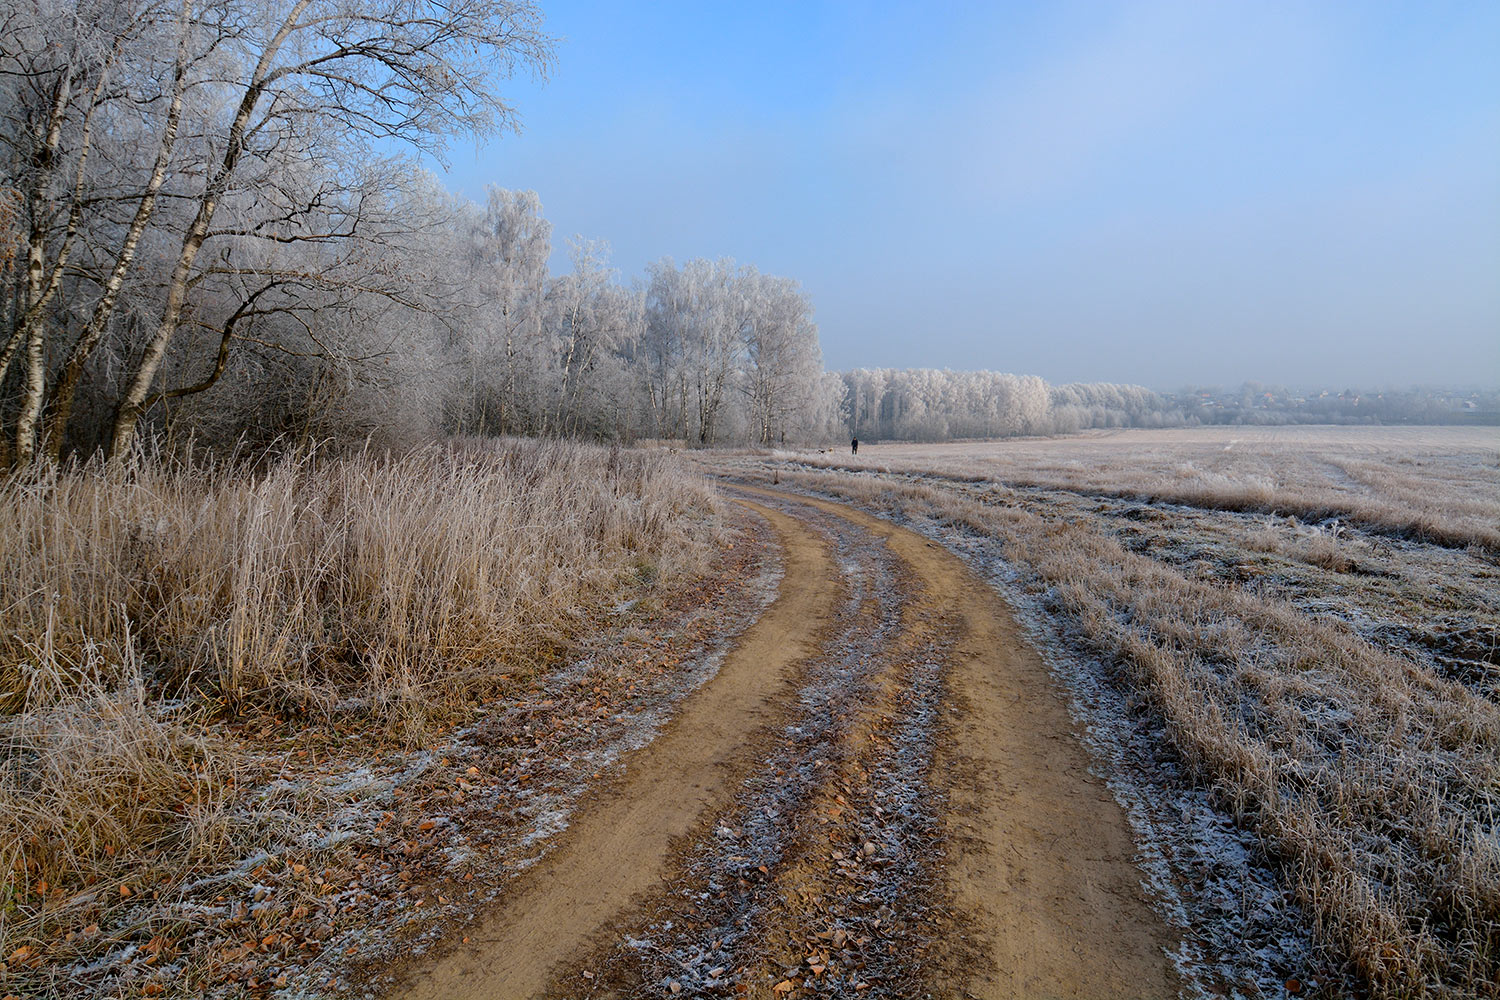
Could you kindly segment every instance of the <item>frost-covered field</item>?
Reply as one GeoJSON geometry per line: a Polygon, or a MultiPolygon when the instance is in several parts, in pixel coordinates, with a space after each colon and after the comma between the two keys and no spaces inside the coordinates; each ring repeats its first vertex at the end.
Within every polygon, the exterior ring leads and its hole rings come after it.
{"type": "Polygon", "coordinates": [[[1320,521],[1358,519],[1383,534],[1409,532],[1452,543],[1478,542],[1491,547],[1500,546],[1500,427],[1408,427],[1276,426],[1107,431],[1057,438],[935,444],[861,444],[859,466],[1000,480],[1015,486],[1057,486],[1071,491],[1107,493],[1174,501],[1216,509],[1287,513],[1320,521]]]}
{"type": "Polygon", "coordinates": [[[1164,911],[1185,933],[1179,960],[1205,995],[1491,996],[1500,974],[1500,433],[1488,428],[1329,428],[1133,431],[1058,439],[861,447],[861,454],[786,453],[726,460],[726,472],[854,499],[943,539],[1008,595],[1065,684],[1099,762],[1137,826],[1149,880],[1164,911]]]}

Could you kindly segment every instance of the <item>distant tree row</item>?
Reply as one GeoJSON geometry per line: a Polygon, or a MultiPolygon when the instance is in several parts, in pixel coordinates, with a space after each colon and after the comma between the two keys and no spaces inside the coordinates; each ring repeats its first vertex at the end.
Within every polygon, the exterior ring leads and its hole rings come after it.
{"type": "Polygon", "coordinates": [[[865,439],[932,441],[1039,434],[1066,434],[1093,428],[1191,426],[1211,424],[1361,423],[1366,424],[1500,424],[1500,391],[1423,388],[1375,390],[1291,390],[1248,381],[1234,389],[1188,387],[1174,393],[1159,393],[1137,385],[1106,383],[1050,385],[1038,377],[989,372],[922,369],[860,369],[843,373],[842,419],[852,432],[865,439]]]}
{"type": "Polygon", "coordinates": [[[1161,426],[1180,424],[1184,418],[1159,395],[1140,386],[1105,383],[1074,383],[1052,387],[1041,378],[986,371],[958,371],[927,369],[859,369],[842,374],[845,393],[844,414],[852,433],[867,439],[935,441],[957,438],[989,438],[1022,435],[1068,433],[1094,427],[1161,426]]]}
{"type": "Polygon", "coordinates": [[[1297,390],[1248,381],[1233,389],[1191,386],[1169,396],[1170,404],[1179,409],[1190,423],[1210,424],[1277,424],[1300,423],[1335,424],[1500,424],[1500,390],[1463,390],[1433,387],[1389,388],[1379,390],[1335,389],[1297,390]]]}

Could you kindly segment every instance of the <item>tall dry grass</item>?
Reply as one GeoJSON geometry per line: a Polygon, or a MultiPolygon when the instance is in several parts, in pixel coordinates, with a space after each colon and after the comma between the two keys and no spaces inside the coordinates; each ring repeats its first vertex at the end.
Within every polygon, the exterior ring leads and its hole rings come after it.
{"type": "Polygon", "coordinates": [[[211,462],[140,461],[120,467],[90,466],[0,485],[0,871],[0,959],[17,953],[77,912],[105,913],[143,892],[161,894],[247,850],[267,834],[239,794],[235,751],[222,723],[247,714],[359,726],[375,741],[420,743],[435,724],[463,711],[468,700],[546,665],[606,605],[651,581],[670,586],[705,568],[721,527],[716,499],[703,482],[668,456],[556,442],[511,441],[434,447],[395,458],[290,456],[258,469],[211,462]]]}
{"type": "Polygon", "coordinates": [[[90,468],[42,480],[0,484],[0,604],[6,619],[0,649],[0,708],[18,709],[40,650],[60,677],[80,673],[89,650],[108,664],[125,662],[128,635],[163,686],[208,697],[230,711],[254,705],[315,715],[354,710],[415,734],[429,713],[510,664],[564,643],[592,601],[647,565],[671,573],[694,567],[713,528],[713,504],[706,489],[662,456],[559,443],[519,443],[424,450],[397,459],[289,457],[254,475],[230,466],[139,464],[122,469],[90,468]]]}
{"type": "Polygon", "coordinates": [[[1001,489],[877,474],[810,470],[804,465],[739,461],[734,473],[845,497],[875,509],[936,520],[1002,540],[1007,556],[1048,599],[1064,630],[1113,668],[1116,681],[1153,705],[1177,754],[1241,824],[1254,830],[1315,923],[1315,937],[1382,998],[1495,996],[1500,972],[1500,706],[1416,662],[1369,643],[1335,622],[1312,618],[1273,596],[1187,576],[1176,567],[1123,547],[1108,529],[1076,514],[1060,519],[1041,498],[1025,506],[1001,489]]]}

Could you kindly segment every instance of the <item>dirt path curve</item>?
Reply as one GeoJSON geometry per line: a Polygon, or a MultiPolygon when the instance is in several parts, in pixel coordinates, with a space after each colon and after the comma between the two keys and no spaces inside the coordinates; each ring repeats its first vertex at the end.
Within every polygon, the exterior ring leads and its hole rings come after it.
{"type": "MultiPolygon", "coordinates": [[[[1154,998],[1177,996],[1177,977],[1164,953],[1175,939],[1144,898],[1127,819],[1103,782],[1088,772],[1089,757],[1076,736],[1061,692],[1038,654],[1024,640],[1009,610],[996,593],[946,548],[887,521],[831,502],[799,498],[801,502],[848,520],[881,538],[925,583],[921,614],[940,617],[959,628],[947,669],[948,733],[939,741],[935,764],[946,779],[949,806],[943,824],[954,849],[949,858],[947,880],[960,910],[975,919],[974,933],[987,944],[994,969],[969,979],[966,989],[972,996],[990,998],[1154,998]]],[[[775,492],[741,487],[746,492],[775,497],[775,492]]]]}
{"type": "Polygon", "coordinates": [[[534,996],[547,989],[550,969],[573,955],[628,909],[633,899],[656,884],[667,863],[672,843],[695,827],[700,817],[728,796],[728,790],[752,734],[770,720],[772,699],[793,679],[798,662],[818,653],[820,631],[839,593],[828,581],[836,573],[821,539],[793,518],[754,504],[770,522],[783,547],[784,574],[777,599],[726,658],[712,682],[686,699],[677,717],[655,741],[627,759],[621,782],[580,806],[578,815],[556,848],[527,873],[491,919],[470,934],[470,942],[409,982],[406,995],[415,1000],[508,1000],[534,996]]]}
{"type": "Polygon", "coordinates": [[[779,598],[655,742],[632,755],[618,784],[582,806],[556,849],[527,874],[467,944],[408,984],[412,998],[749,997],[823,996],[1033,998],[1167,998],[1179,991],[1166,951],[1173,937],[1142,896],[1127,819],[1089,765],[1056,684],[996,593],[949,551],[903,528],[839,504],[735,484],[731,494],[770,520],[787,552],[779,598]]]}

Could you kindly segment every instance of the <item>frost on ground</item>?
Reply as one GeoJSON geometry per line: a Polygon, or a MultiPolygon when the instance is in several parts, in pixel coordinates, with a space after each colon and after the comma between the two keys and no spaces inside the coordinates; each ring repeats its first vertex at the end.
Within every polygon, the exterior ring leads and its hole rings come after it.
{"type": "Polygon", "coordinates": [[[1496,555],[1488,531],[1500,466],[1465,440],[1412,458],[1355,434],[1357,448],[1322,441],[1305,455],[1287,438],[1259,450],[1240,444],[1217,460],[1198,442],[1190,459],[1138,442],[1028,442],[862,450],[858,461],[818,455],[729,456],[716,463],[728,475],[853,501],[929,535],[959,552],[1008,598],[1063,685],[1098,766],[1138,829],[1143,872],[1164,914],[1185,932],[1176,959],[1197,995],[1484,997],[1500,977],[1500,819],[1491,790],[1500,778],[1500,719],[1495,702],[1500,606],[1496,555]],[[1099,463],[1057,461],[1056,451],[1094,447],[1099,463]]]}
{"type": "Polygon", "coordinates": [[[9,985],[27,995],[157,995],[188,986],[202,996],[319,996],[356,990],[389,974],[395,958],[422,954],[460,931],[485,904],[504,894],[508,880],[545,854],[583,796],[619,766],[621,756],[651,740],[683,697],[713,677],[729,645],[775,597],[781,569],[767,525],[745,517],[710,574],[678,592],[644,591],[649,596],[615,606],[567,660],[541,670],[481,707],[461,728],[440,729],[420,750],[402,751],[332,727],[304,731],[268,720],[232,733],[241,746],[236,803],[227,820],[268,830],[254,851],[161,897],[132,908],[130,926],[89,927],[98,942],[77,941],[89,957],[64,966],[31,968],[24,988],[12,971],[9,985]]]}
{"type": "Polygon", "coordinates": [[[1208,792],[1190,782],[1171,753],[1160,722],[1127,696],[1098,657],[1070,642],[1057,626],[1057,608],[1045,592],[1028,591],[994,539],[968,534],[928,518],[912,518],[905,525],[940,542],[964,559],[1003,595],[1070,699],[1070,710],[1097,765],[1094,772],[1104,778],[1135,829],[1145,885],[1157,908],[1184,937],[1173,957],[1188,995],[1198,998],[1284,996],[1287,982],[1315,978],[1334,983],[1332,971],[1320,968],[1305,916],[1279,885],[1253,837],[1215,807],[1208,792]]]}
{"type": "Polygon", "coordinates": [[[421,954],[474,919],[482,906],[504,896],[508,880],[543,858],[585,794],[632,750],[650,743],[679,700],[713,678],[733,640],[774,600],[782,570],[772,547],[765,545],[765,526],[748,522],[739,546],[742,557],[719,569],[717,592],[688,595],[662,615],[644,621],[632,604],[615,608],[621,625],[595,635],[572,663],[549,674],[533,693],[483,714],[453,735],[441,752],[443,765],[473,778],[459,778],[448,815],[433,814],[428,843],[437,849],[420,883],[397,870],[384,873],[384,882],[399,890],[374,921],[345,930],[319,961],[302,970],[293,985],[309,995],[325,993],[347,956],[354,955],[362,979],[376,985],[393,982],[392,961],[421,954]]]}

